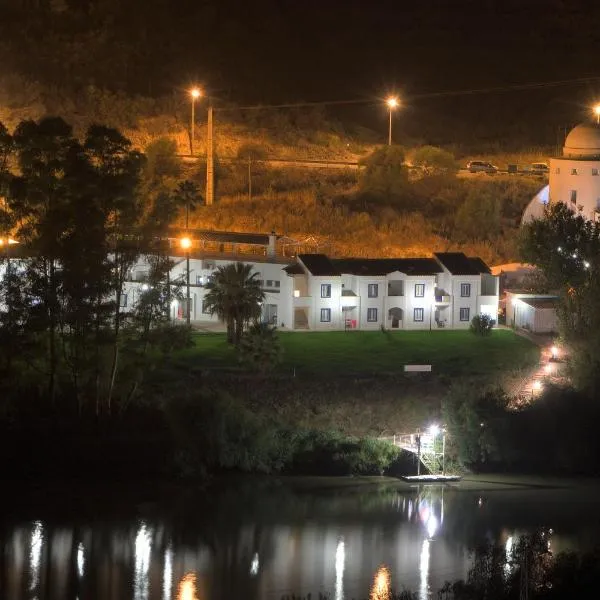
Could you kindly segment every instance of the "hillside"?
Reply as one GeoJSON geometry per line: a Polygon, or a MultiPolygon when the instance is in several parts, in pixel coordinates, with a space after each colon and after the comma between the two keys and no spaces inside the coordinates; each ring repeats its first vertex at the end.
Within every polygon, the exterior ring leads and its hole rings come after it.
{"type": "MultiPolygon", "coordinates": [[[[516,258],[515,236],[522,211],[544,182],[533,178],[500,175],[463,178],[454,174],[426,177],[414,170],[392,197],[375,193],[365,182],[362,169],[314,169],[267,162],[269,158],[359,162],[376,150],[377,133],[363,129],[347,130],[317,109],[239,111],[235,107],[223,106],[215,111],[216,203],[213,207],[199,207],[191,214],[191,224],[196,227],[253,232],[274,230],[306,244],[299,248],[323,251],[333,255],[376,256],[423,256],[435,251],[459,250],[478,255],[491,264],[516,258]],[[250,165],[252,189],[249,197],[247,151],[260,157],[250,165]]],[[[176,156],[189,155],[190,106],[184,93],[159,99],[131,97],[89,87],[79,96],[64,95],[18,77],[3,78],[0,87],[0,120],[11,130],[23,119],[37,119],[46,115],[61,114],[80,136],[91,123],[101,123],[121,129],[137,149],[154,154],[153,162],[172,161],[172,172],[159,176],[145,174],[153,182],[144,186],[149,202],[159,189],[172,189],[185,178],[196,182],[202,194],[205,186],[206,105],[199,101],[196,109],[195,162],[176,156]]],[[[468,154],[457,145],[452,149],[458,165],[473,157],[487,159],[502,167],[510,163],[526,164],[544,158],[543,150],[527,149],[519,154],[468,154]]],[[[404,137],[407,163],[413,161],[414,141],[404,137]]]]}

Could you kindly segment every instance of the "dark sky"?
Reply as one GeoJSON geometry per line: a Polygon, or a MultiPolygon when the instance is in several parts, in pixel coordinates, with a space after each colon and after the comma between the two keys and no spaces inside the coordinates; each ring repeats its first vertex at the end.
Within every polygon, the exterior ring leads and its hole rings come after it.
{"type": "MultiPolygon", "coordinates": [[[[600,85],[595,82],[525,91],[427,99],[417,96],[431,92],[472,89],[600,76],[600,2],[585,0],[68,0],[69,11],[49,16],[44,11],[45,0],[0,0],[0,22],[4,24],[0,52],[4,70],[14,67],[59,86],[81,86],[89,84],[148,95],[169,93],[196,81],[204,83],[215,98],[242,104],[347,99],[377,100],[393,89],[405,99],[405,127],[415,124],[419,132],[449,131],[449,122],[470,119],[469,132],[497,137],[499,125],[514,133],[535,123],[539,136],[550,142],[558,125],[582,119],[588,103],[600,96],[600,85]]],[[[328,109],[338,118],[356,118],[373,113],[373,107],[328,109]]]]}

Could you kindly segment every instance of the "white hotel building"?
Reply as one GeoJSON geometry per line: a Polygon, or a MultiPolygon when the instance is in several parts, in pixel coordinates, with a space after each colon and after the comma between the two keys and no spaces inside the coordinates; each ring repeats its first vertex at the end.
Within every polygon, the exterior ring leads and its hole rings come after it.
{"type": "MultiPolygon", "coordinates": [[[[438,253],[429,258],[392,259],[334,259],[322,254],[299,254],[295,257],[284,257],[284,239],[274,235],[191,231],[194,241],[189,253],[190,270],[190,319],[196,326],[217,327],[219,320],[204,308],[205,285],[216,268],[239,261],[251,265],[264,290],[263,319],[283,329],[320,331],[354,329],[366,330],[389,329],[423,330],[444,328],[449,329],[466,329],[475,314],[486,314],[497,320],[499,293],[498,279],[480,259],[467,257],[462,253],[438,253]]],[[[150,268],[143,257],[132,270],[122,303],[124,310],[130,310],[142,290],[150,268]]],[[[173,250],[174,265],[169,280],[182,286],[182,293],[186,294],[187,270],[185,253],[173,250]]],[[[173,301],[170,314],[174,320],[186,318],[184,302],[173,301]]]]}

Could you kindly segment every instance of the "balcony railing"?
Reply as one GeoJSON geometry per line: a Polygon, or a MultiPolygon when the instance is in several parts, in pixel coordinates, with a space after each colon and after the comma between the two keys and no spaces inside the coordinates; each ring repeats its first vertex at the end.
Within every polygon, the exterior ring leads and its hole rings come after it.
{"type": "Polygon", "coordinates": [[[451,301],[451,296],[449,295],[436,295],[435,297],[435,301],[436,303],[445,304],[449,304],[451,301]]]}

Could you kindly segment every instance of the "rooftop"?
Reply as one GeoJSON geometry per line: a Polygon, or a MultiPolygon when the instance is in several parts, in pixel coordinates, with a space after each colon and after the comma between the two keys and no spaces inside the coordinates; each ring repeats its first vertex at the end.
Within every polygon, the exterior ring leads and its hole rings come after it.
{"type": "Polygon", "coordinates": [[[559,298],[521,298],[520,301],[534,308],[539,309],[555,309],[559,298]]]}
{"type": "Polygon", "coordinates": [[[489,267],[479,258],[473,258],[467,257],[463,252],[450,252],[446,253],[435,253],[434,255],[438,262],[446,268],[452,275],[478,275],[482,273],[490,273],[489,267]]]}
{"type": "MultiPolygon", "coordinates": [[[[178,228],[169,230],[169,236],[177,239],[187,235],[195,241],[224,243],[243,244],[265,246],[269,245],[270,234],[247,233],[241,232],[218,231],[195,229],[188,229],[178,228]]],[[[275,238],[279,239],[280,235],[275,238]]]]}
{"type": "Polygon", "coordinates": [[[433,275],[441,271],[440,267],[434,259],[430,258],[407,258],[371,259],[348,258],[346,259],[332,259],[332,262],[341,273],[357,275],[383,276],[397,271],[409,275],[433,275]]]}
{"type": "Polygon", "coordinates": [[[338,276],[341,274],[334,265],[332,260],[330,260],[325,254],[301,254],[297,257],[306,267],[313,276],[338,276]]]}

